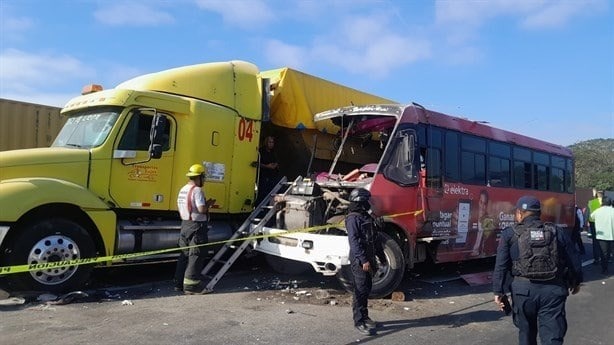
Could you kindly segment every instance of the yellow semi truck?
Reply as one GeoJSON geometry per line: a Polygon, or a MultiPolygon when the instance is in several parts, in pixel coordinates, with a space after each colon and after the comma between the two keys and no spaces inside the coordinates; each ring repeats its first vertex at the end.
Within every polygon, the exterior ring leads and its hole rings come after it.
{"type": "MultiPolygon", "coordinates": [[[[287,175],[296,175],[315,159],[330,159],[335,150],[314,150],[314,158],[310,157],[310,148],[316,147],[313,133],[327,133],[327,121],[319,125],[313,124],[313,115],[317,112],[350,104],[393,103],[387,100],[287,68],[262,72],[253,64],[242,61],[229,61],[186,66],[140,76],[107,90],[95,85],[85,88],[81,95],[69,101],[61,112],[67,120],[51,147],[0,152],[0,266],[37,264],[176,247],[180,226],[176,203],[177,192],[186,182],[185,172],[193,163],[201,163],[207,167],[206,194],[217,201],[212,209],[210,241],[226,240],[253,209],[258,172],[252,163],[258,160],[258,148],[264,131],[277,135],[281,159],[287,175]]],[[[37,290],[62,291],[81,286],[87,281],[93,265],[81,265],[40,270],[6,276],[14,287],[37,290]]],[[[334,137],[318,142],[317,148],[334,145],[334,137]]],[[[144,258],[158,260],[164,256],[144,258]]]]}

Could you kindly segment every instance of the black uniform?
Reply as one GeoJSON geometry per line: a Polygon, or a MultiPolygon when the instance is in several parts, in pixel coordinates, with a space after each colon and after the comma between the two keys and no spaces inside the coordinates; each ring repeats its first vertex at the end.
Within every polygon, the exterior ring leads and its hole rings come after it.
{"type": "Polygon", "coordinates": [[[361,206],[357,203],[352,203],[350,207],[351,211],[346,218],[345,223],[348,233],[348,237],[350,248],[350,255],[349,257],[354,280],[353,309],[353,318],[355,326],[359,325],[370,319],[368,315],[368,297],[372,288],[372,273],[377,270],[376,256],[384,262],[385,259],[382,246],[377,234],[373,218],[367,213],[367,209],[361,206]],[[368,261],[371,266],[371,272],[365,272],[361,266],[368,261]]]}
{"type": "MultiPolygon", "coordinates": [[[[518,260],[519,256],[518,242],[513,239],[515,235],[513,227],[509,227],[502,231],[497,253],[495,268],[493,275],[493,292],[497,295],[502,295],[508,291],[512,292],[513,322],[519,329],[519,345],[537,344],[537,334],[539,333],[542,345],[555,344],[562,344],[567,328],[567,323],[565,313],[565,304],[569,288],[579,285],[583,280],[582,269],[579,255],[567,232],[557,229],[556,234],[558,252],[560,260],[556,278],[548,281],[533,281],[522,277],[512,269],[512,262],[518,260]]],[[[529,229],[538,227],[543,224],[537,216],[529,216],[516,226],[529,229]]]]}
{"type": "MultiPolygon", "coordinates": [[[[278,169],[271,169],[263,167],[259,169],[258,193],[258,197],[255,204],[259,204],[270,192],[280,180],[279,171],[278,169]]],[[[278,163],[277,158],[274,150],[269,151],[266,147],[262,147],[259,152],[260,152],[260,165],[266,165],[272,163],[278,163]]]]}

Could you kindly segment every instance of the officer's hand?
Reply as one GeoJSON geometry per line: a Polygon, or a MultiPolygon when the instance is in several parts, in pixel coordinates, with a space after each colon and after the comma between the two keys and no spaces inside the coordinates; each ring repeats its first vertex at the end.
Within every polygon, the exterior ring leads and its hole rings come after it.
{"type": "Polygon", "coordinates": [[[503,299],[502,296],[496,295],[494,297],[494,301],[497,306],[499,309],[499,310],[503,311],[504,307],[503,299]]]}
{"type": "Polygon", "coordinates": [[[371,270],[371,267],[370,262],[366,262],[364,263],[363,263],[362,267],[363,271],[368,272],[372,271],[371,270]]]}
{"type": "Polygon", "coordinates": [[[580,285],[578,285],[574,287],[570,287],[569,290],[572,295],[573,295],[577,294],[580,290],[580,285]]]}

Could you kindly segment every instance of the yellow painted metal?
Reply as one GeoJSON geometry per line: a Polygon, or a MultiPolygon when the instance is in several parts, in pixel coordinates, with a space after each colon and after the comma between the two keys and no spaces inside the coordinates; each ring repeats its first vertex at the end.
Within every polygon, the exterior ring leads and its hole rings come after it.
{"type": "Polygon", "coordinates": [[[93,222],[98,230],[102,238],[105,250],[105,255],[112,255],[115,246],[116,236],[116,215],[113,211],[109,210],[87,210],[86,212],[89,217],[93,222]]]}
{"type": "Polygon", "coordinates": [[[259,119],[261,114],[260,90],[257,67],[250,63],[242,61],[231,61],[200,64],[175,68],[159,72],[143,75],[119,84],[116,88],[141,91],[150,90],[188,96],[217,103],[236,110],[241,116],[253,119],[259,119]]]}
{"type": "Polygon", "coordinates": [[[261,72],[261,77],[270,79],[273,91],[273,96],[271,100],[271,122],[276,125],[288,128],[298,128],[317,129],[334,134],[338,128],[329,121],[323,121],[319,123],[314,123],[313,118],[316,113],[344,106],[375,104],[392,104],[397,102],[367,93],[289,68],[282,68],[261,72]]]}
{"type": "MultiPolygon", "coordinates": [[[[32,148],[34,149],[13,150],[0,152],[0,178],[2,181],[16,178],[30,178],[34,179],[43,178],[54,178],[76,184],[85,187],[88,175],[89,155],[86,150],[77,150],[65,148],[32,148]]],[[[0,190],[0,194],[4,194],[5,190],[0,190]]]]}
{"type": "Polygon", "coordinates": [[[109,207],[95,195],[80,185],[57,179],[40,177],[38,178],[20,178],[4,180],[0,181],[0,219],[5,222],[15,222],[26,212],[39,206],[54,203],[63,203],[77,205],[81,208],[87,210],[105,210],[109,207]]]}

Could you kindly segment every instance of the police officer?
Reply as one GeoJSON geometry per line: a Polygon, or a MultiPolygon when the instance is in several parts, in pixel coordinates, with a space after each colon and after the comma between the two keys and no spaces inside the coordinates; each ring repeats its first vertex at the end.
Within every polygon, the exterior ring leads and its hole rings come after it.
{"type": "Polygon", "coordinates": [[[350,249],[349,257],[351,268],[353,275],[353,302],[352,304],[354,325],[357,330],[366,335],[375,335],[377,324],[368,316],[368,297],[372,288],[372,275],[377,269],[376,255],[383,263],[385,259],[382,246],[377,234],[374,220],[369,213],[370,207],[369,201],[371,196],[369,191],[363,188],[359,188],[352,191],[349,198],[350,204],[349,209],[349,213],[346,217],[345,224],[347,230],[350,249]]]}
{"type": "Polygon", "coordinates": [[[569,292],[576,294],[580,289],[580,284],[583,278],[579,254],[567,233],[549,224],[545,224],[540,220],[541,208],[539,200],[532,196],[523,196],[517,202],[515,212],[516,224],[503,230],[499,242],[493,279],[494,300],[499,309],[504,310],[505,293],[510,289],[512,297],[512,308],[514,325],[519,329],[519,345],[537,344],[537,336],[539,332],[541,345],[562,344],[567,328],[567,323],[565,315],[565,303],[569,292]],[[523,233],[531,240],[544,240],[543,231],[547,227],[554,230],[552,241],[557,240],[550,245],[557,247],[549,253],[556,253],[557,258],[553,261],[556,270],[550,275],[554,278],[537,280],[524,277],[527,271],[525,263],[530,261],[521,260],[521,253],[527,253],[523,233]]]}
{"type": "MultiPolygon", "coordinates": [[[[193,164],[186,175],[189,179],[188,183],[179,191],[177,202],[179,212],[182,220],[180,236],[178,241],[179,247],[186,247],[205,244],[208,240],[208,224],[209,216],[208,211],[210,206],[215,203],[215,199],[210,199],[206,200],[203,185],[206,173],[202,164],[193,164]]],[[[182,249],[177,263],[175,275],[175,290],[179,291],[183,290],[185,294],[201,294],[210,292],[206,290],[201,282],[201,271],[203,267],[206,251],[200,247],[192,247],[194,248],[182,249]]]]}

